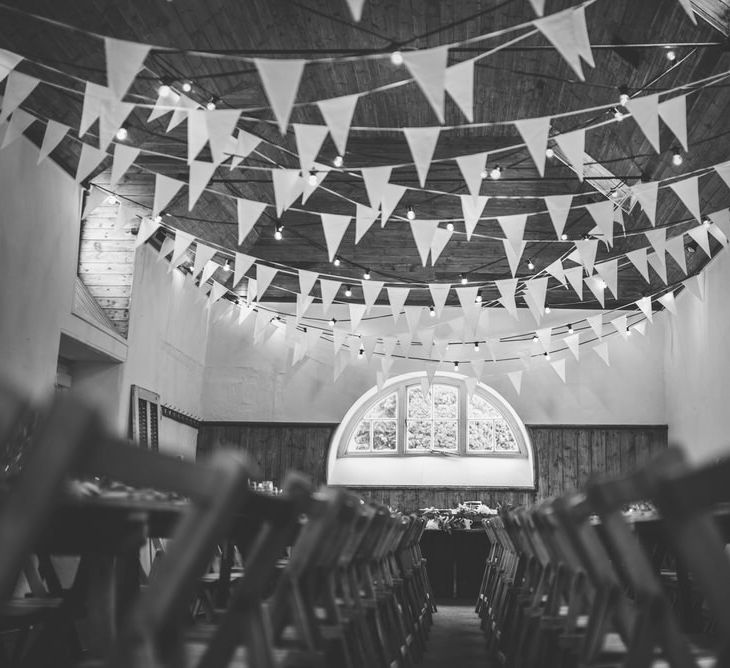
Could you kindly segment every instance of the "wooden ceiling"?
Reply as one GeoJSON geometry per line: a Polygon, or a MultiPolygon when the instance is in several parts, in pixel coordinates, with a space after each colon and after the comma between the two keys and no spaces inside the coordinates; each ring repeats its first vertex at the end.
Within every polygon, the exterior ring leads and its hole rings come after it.
{"type": "MultiPolygon", "coordinates": [[[[439,2],[435,0],[367,0],[361,23],[353,24],[345,0],[168,0],[103,0],[66,4],[49,0],[9,0],[0,5],[0,46],[29,58],[17,69],[82,91],[82,82],[50,71],[46,65],[78,78],[105,84],[103,43],[97,38],[32,18],[34,14],[100,34],[180,49],[152,52],[128,99],[153,104],[161,77],[194,82],[193,97],[200,103],[219,97],[218,106],[249,109],[238,125],[265,140],[238,169],[218,168],[210,187],[222,193],[273,202],[270,172],[246,166],[299,167],[293,133],[279,135],[254,65],[240,60],[189,55],[190,49],[262,57],[315,58],[429,47],[458,41],[534,19],[528,0],[439,2]]],[[[730,69],[730,58],[724,36],[701,19],[694,27],[676,0],[598,0],[585,10],[596,66],[582,83],[542,35],[533,36],[476,63],[474,121],[500,121],[535,117],[613,103],[624,85],[630,94],[659,92],[730,69]],[[662,46],[640,47],[644,44],[716,44],[676,47],[677,60],[670,63],[662,46]]],[[[274,241],[274,209],[268,209],[242,247],[238,247],[235,200],[206,192],[189,213],[185,188],[168,208],[165,223],[217,245],[289,266],[358,280],[367,266],[374,279],[400,283],[457,282],[461,273],[476,283],[511,277],[496,219],[481,221],[471,242],[466,240],[461,223],[435,266],[423,268],[404,213],[412,205],[421,218],[462,218],[459,198],[420,191],[414,167],[394,168],[390,182],[410,187],[385,229],[376,224],[356,246],[352,224],[340,247],[341,267],[329,264],[320,220],[311,214],[292,211],[284,213],[285,240],[274,241]]],[[[662,125],[660,155],[653,150],[632,118],[587,132],[586,152],[627,185],[683,174],[730,159],[730,79],[692,93],[687,97],[690,150],[680,168],[671,164],[675,137],[662,125]]],[[[560,160],[550,159],[542,179],[525,149],[514,149],[489,159],[505,168],[500,181],[484,180],[481,193],[492,196],[484,216],[545,211],[540,195],[595,193],[575,201],[585,203],[606,198],[588,183],[581,183],[560,160]]],[[[154,172],[187,179],[185,123],[166,134],[169,115],[147,124],[148,109],[137,109],[129,119],[130,144],[173,157],[142,155],[117,189],[119,194],[147,207],[152,203],[154,172]]],[[[407,71],[386,58],[308,65],[296,101],[310,102],[371,89],[406,78],[407,71]]],[[[439,122],[414,82],[360,98],[353,126],[433,126],[439,122]]],[[[399,131],[350,132],[345,167],[411,163],[410,152],[399,131]]],[[[522,142],[513,124],[443,131],[434,158],[439,159],[496,149],[522,142]]],[[[529,239],[517,276],[528,278],[571,250],[571,242],[557,242],[548,215],[530,216],[524,238],[529,239]],[[534,259],[535,271],[527,270],[527,258],[534,259]]],[[[354,215],[353,201],[368,204],[361,177],[346,171],[332,173],[301,209],[354,215]]],[[[33,113],[78,127],[82,95],[40,86],[23,105],[33,113]]],[[[652,270],[650,285],[624,260],[619,275],[619,301],[607,294],[606,308],[613,308],[660,290],[663,284],[652,270]]],[[[616,243],[610,254],[601,243],[597,261],[646,245],[645,236],[631,233],[651,227],[638,207],[625,215],[626,237],[616,228],[616,243]]],[[[426,189],[461,194],[467,191],[455,161],[433,163],[426,189]]],[[[714,173],[699,180],[703,213],[729,206],[730,191],[714,173]]],[[[661,189],[656,224],[666,226],[691,216],[673,193],[661,189]]],[[[596,308],[597,301],[578,302],[575,293],[552,282],[547,301],[552,306],[596,308]]],[[[608,111],[555,119],[552,131],[563,132],[612,117],[608,111]]],[[[570,240],[579,239],[594,227],[583,208],[572,210],[566,228],[570,240]]],[[[450,66],[503,42],[511,36],[450,50],[450,66]]],[[[52,156],[74,174],[80,144],[69,137],[52,156]]],[[[291,300],[297,281],[280,274],[266,297],[291,300]]],[[[293,109],[291,122],[323,123],[316,106],[304,104],[293,109]]],[[[467,121],[447,95],[446,125],[462,125],[467,121]]],[[[697,271],[708,258],[688,248],[689,273],[697,271]]],[[[328,137],[318,160],[331,163],[337,152],[328,137]]],[[[576,4],[570,0],[547,0],[546,14],[576,4]]],[[[667,260],[670,284],[685,277],[673,260],[667,260]]],[[[37,122],[25,133],[39,144],[44,127],[37,122]]],[[[430,302],[427,290],[413,292],[409,303],[430,302]]],[[[482,291],[486,302],[499,297],[492,285],[482,291]]],[[[671,237],[686,227],[671,227],[671,237]]]]}

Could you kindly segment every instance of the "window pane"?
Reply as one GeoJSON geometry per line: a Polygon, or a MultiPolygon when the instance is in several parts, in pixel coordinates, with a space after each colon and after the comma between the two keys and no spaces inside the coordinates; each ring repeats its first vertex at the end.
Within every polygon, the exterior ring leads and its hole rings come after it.
{"type": "Polygon", "coordinates": [[[432,440],[431,431],[432,421],[413,421],[409,420],[407,424],[407,449],[412,450],[425,450],[432,448],[432,440]]]}
{"type": "Polygon", "coordinates": [[[457,442],[458,424],[456,420],[438,420],[434,422],[434,448],[456,450],[457,448],[457,442]]]}
{"type": "Polygon", "coordinates": [[[425,400],[420,386],[408,387],[407,396],[407,417],[412,419],[415,418],[431,418],[431,398],[432,392],[429,393],[425,400]]]}
{"type": "Polygon", "coordinates": [[[351,451],[366,451],[370,450],[370,421],[366,420],[362,420],[354,432],[348,448],[351,451]]]}
{"type": "Polygon", "coordinates": [[[373,422],[373,450],[378,451],[386,450],[391,451],[396,451],[396,420],[378,420],[373,422]]]}
{"type": "Polygon", "coordinates": [[[387,418],[396,419],[397,394],[395,392],[389,395],[373,406],[368,412],[365,417],[369,419],[387,418]]]}
{"type": "Polygon", "coordinates": [[[473,394],[469,402],[468,417],[472,419],[485,418],[496,419],[501,418],[501,415],[490,403],[480,396],[473,394]]]}
{"type": "Polygon", "coordinates": [[[494,421],[495,429],[495,446],[498,451],[518,452],[519,449],[511,430],[507,423],[504,419],[499,419],[494,421]]]}
{"type": "Polygon", "coordinates": [[[433,401],[435,418],[452,418],[456,419],[458,416],[458,391],[456,387],[443,385],[435,385],[433,389],[434,400],[433,401]]]}
{"type": "Polygon", "coordinates": [[[468,432],[467,449],[473,451],[494,451],[494,429],[492,420],[469,420],[468,425],[468,432]]]}

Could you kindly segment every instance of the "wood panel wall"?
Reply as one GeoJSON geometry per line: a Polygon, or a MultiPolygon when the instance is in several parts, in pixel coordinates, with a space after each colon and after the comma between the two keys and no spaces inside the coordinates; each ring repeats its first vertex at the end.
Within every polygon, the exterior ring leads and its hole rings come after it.
{"type": "MultiPolygon", "coordinates": [[[[355,492],[367,499],[371,499],[405,511],[432,506],[443,508],[453,507],[462,501],[481,500],[491,506],[501,503],[523,505],[581,487],[591,475],[616,474],[634,470],[667,445],[667,426],[623,426],[537,425],[527,427],[535,450],[538,483],[536,491],[486,488],[353,488],[355,492]]],[[[198,457],[221,447],[232,447],[247,452],[258,465],[263,478],[280,483],[286,470],[296,469],[310,475],[316,485],[325,483],[328,446],[337,424],[270,423],[203,423],[198,430],[198,457]]]]}

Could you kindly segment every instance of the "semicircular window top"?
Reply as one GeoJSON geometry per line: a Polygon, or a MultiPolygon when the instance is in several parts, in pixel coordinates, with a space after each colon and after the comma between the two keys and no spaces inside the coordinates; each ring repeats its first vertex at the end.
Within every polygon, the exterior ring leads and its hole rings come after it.
{"type": "Polygon", "coordinates": [[[353,405],[338,428],[331,443],[328,464],[328,483],[333,484],[366,485],[467,485],[535,488],[532,449],[526,429],[514,410],[499,394],[480,382],[470,392],[463,375],[438,373],[429,388],[425,382],[425,374],[413,373],[392,379],[380,390],[372,388],[353,405]],[[465,463],[465,470],[458,473],[459,463],[465,463]],[[480,477],[487,467],[490,475],[480,477]]]}

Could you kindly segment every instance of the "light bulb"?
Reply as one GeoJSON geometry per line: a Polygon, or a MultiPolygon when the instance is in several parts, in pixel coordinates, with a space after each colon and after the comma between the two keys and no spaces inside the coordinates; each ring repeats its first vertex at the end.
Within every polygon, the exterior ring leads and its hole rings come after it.
{"type": "Polygon", "coordinates": [[[616,198],[618,197],[619,193],[619,191],[614,189],[610,193],[610,197],[615,199],[616,198]]]}
{"type": "Polygon", "coordinates": [[[335,167],[340,167],[343,165],[344,159],[343,161],[343,156],[339,155],[338,155],[334,158],[333,163],[335,167]]]}
{"type": "Polygon", "coordinates": [[[339,267],[341,263],[341,261],[339,257],[335,257],[333,262],[334,266],[339,267]]]}
{"type": "Polygon", "coordinates": [[[489,174],[491,179],[496,180],[500,179],[502,174],[502,167],[498,165],[491,169],[490,174],[489,174]]]}
{"type": "Polygon", "coordinates": [[[415,212],[412,206],[409,206],[407,210],[407,216],[408,220],[414,220],[416,216],[415,212]]]}
{"type": "Polygon", "coordinates": [[[158,91],[158,95],[164,97],[165,97],[169,96],[171,92],[171,88],[170,87],[167,83],[164,83],[159,86],[158,91]]]}
{"type": "Polygon", "coordinates": [[[551,312],[551,308],[549,306],[545,306],[545,308],[544,310],[546,314],[549,314],[551,312]]]}
{"type": "Polygon", "coordinates": [[[535,266],[531,258],[528,260],[527,266],[529,270],[534,270],[535,268],[535,266]]]}
{"type": "Polygon", "coordinates": [[[452,222],[448,222],[446,228],[447,230],[453,232],[454,230],[454,225],[452,222]]]}
{"type": "Polygon", "coordinates": [[[629,336],[631,335],[632,331],[630,327],[628,325],[626,328],[626,335],[629,336]]]}
{"type": "Polygon", "coordinates": [[[574,330],[572,324],[568,324],[567,333],[569,334],[573,334],[574,332],[574,330]]]}
{"type": "Polygon", "coordinates": [[[475,342],[474,345],[474,351],[478,352],[480,349],[479,342],[475,342]]]}
{"type": "Polygon", "coordinates": [[[159,224],[160,223],[162,222],[162,217],[159,215],[158,215],[154,217],[154,222],[159,224]]]}
{"type": "Polygon", "coordinates": [[[224,271],[229,272],[232,270],[231,266],[228,260],[226,260],[224,265],[223,268],[224,271]]]}
{"type": "Polygon", "coordinates": [[[316,186],[317,184],[317,175],[315,171],[310,171],[308,178],[308,184],[311,186],[316,186]]]}
{"type": "Polygon", "coordinates": [[[482,180],[487,178],[488,174],[487,170],[486,169],[482,169],[480,173],[480,176],[482,180]]]}
{"type": "Polygon", "coordinates": [[[182,90],[187,93],[192,91],[192,84],[190,81],[186,81],[182,83],[182,90]]]}
{"type": "Polygon", "coordinates": [[[435,317],[436,313],[435,310],[435,308],[432,304],[429,308],[429,316],[431,317],[435,317]]]}
{"type": "Polygon", "coordinates": [[[681,153],[680,149],[676,148],[673,151],[672,161],[673,165],[678,166],[682,165],[683,163],[683,157],[681,153]]]}
{"type": "Polygon", "coordinates": [[[396,51],[392,52],[390,58],[392,65],[399,66],[403,64],[403,56],[400,51],[396,50],[396,51]]]}
{"type": "Polygon", "coordinates": [[[363,279],[368,280],[370,280],[371,276],[369,268],[368,268],[364,271],[363,275],[363,279]]]}
{"type": "Polygon", "coordinates": [[[545,154],[547,158],[553,158],[555,154],[553,149],[551,147],[547,147],[545,151],[545,154]]]}
{"type": "Polygon", "coordinates": [[[624,114],[620,109],[616,108],[613,111],[614,118],[619,121],[623,120],[624,116],[624,114]]]}
{"type": "Polygon", "coordinates": [[[117,130],[116,135],[115,135],[117,140],[121,141],[125,141],[128,137],[128,130],[123,126],[117,130]]]}
{"type": "Polygon", "coordinates": [[[619,101],[622,106],[626,106],[630,99],[628,93],[624,92],[621,92],[619,96],[619,101]]]}
{"type": "Polygon", "coordinates": [[[207,110],[211,111],[215,110],[217,105],[216,100],[215,98],[211,98],[206,105],[207,110]]]}
{"type": "Polygon", "coordinates": [[[598,285],[601,289],[605,289],[607,286],[605,280],[601,279],[598,280],[598,285]]]}
{"type": "Polygon", "coordinates": [[[539,339],[538,338],[536,334],[534,335],[533,336],[532,341],[533,343],[537,343],[539,339]]]}
{"type": "Polygon", "coordinates": [[[566,233],[562,233],[561,236],[561,240],[566,241],[568,239],[568,235],[566,233]]]}
{"type": "Polygon", "coordinates": [[[336,319],[331,317],[328,323],[330,327],[334,327],[336,323],[336,319]]]}
{"type": "Polygon", "coordinates": [[[666,58],[671,62],[675,61],[677,57],[676,51],[675,51],[671,48],[666,51],[666,58]]]}
{"type": "Polygon", "coordinates": [[[546,360],[548,360],[550,359],[550,355],[549,352],[544,352],[544,356],[546,360]]]}
{"type": "Polygon", "coordinates": [[[362,346],[359,350],[358,355],[359,358],[361,358],[364,356],[364,352],[365,352],[363,347],[362,346]]]}
{"type": "Polygon", "coordinates": [[[454,363],[454,371],[458,371],[459,369],[459,363],[460,362],[456,361],[454,363]]]}
{"type": "Polygon", "coordinates": [[[276,226],[275,230],[274,235],[275,240],[279,241],[282,240],[283,236],[283,225],[278,225],[280,226],[276,226]]]}
{"type": "Polygon", "coordinates": [[[462,274],[461,276],[460,274],[460,283],[462,284],[466,284],[468,283],[468,279],[467,276],[462,274]]]}
{"type": "Polygon", "coordinates": [[[475,303],[482,303],[482,296],[481,294],[477,294],[475,298],[475,303]]]}
{"type": "Polygon", "coordinates": [[[352,295],[352,291],[350,286],[348,284],[345,289],[345,293],[344,293],[346,297],[351,297],[352,295]]]}
{"type": "Polygon", "coordinates": [[[711,225],[711,220],[707,217],[706,217],[702,219],[702,222],[704,226],[708,226],[711,225]]]}

